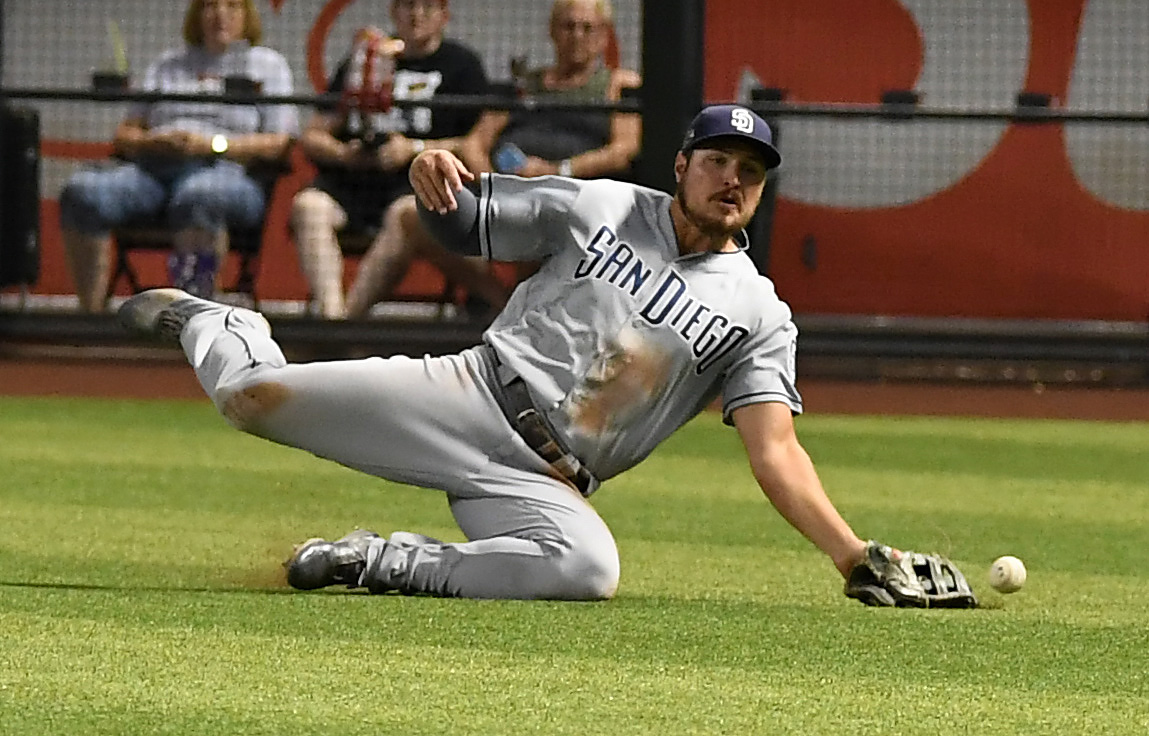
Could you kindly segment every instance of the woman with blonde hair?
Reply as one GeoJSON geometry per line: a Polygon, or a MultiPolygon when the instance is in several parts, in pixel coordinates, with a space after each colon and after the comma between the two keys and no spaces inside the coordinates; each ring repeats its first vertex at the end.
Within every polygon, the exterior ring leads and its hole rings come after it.
{"type": "MultiPolygon", "coordinates": [[[[168,265],[173,285],[210,297],[215,287],[215,274],[226,248],[228,227],[253,227],[261,221],[266,205],[264,189],[249,170],[252,165],[283,160],[298,130],[298,115],[292,105],[230,104],[165,101],[135,104],[115,132],[113,144],[117,161],[112,165],[75,173],[59,197],[64,248],[83,312],[103,310],[110,267],[110,233],[115,227],[157,217],[174,232],[174,249],[168,265]]],[[[225,80],[241,78],[258,94],[291,95],[292,75],[286,59],[278,52],[260,45],[263,30],[253,0],[190,0],[183,22],[184,47],[168,51],[147,68],[140,91],[216,94],[225,92],[225,80]]]]}

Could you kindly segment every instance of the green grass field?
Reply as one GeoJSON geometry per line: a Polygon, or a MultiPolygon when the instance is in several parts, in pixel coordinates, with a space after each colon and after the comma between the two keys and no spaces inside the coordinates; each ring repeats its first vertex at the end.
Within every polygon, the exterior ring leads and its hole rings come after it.
{"type": "Polygon", "coordinates": [[[860,534],[902,546],[944,552],[963,566],[987,606],[977,611],[871,610],[843,597],[833,567],[773,512],[749,476],[736,434],[707,414],[685,428],[640,467],[608,484],[594,501],[619,541],[624,570],[619,596],[608,603],[486,602],[285,590],[278,564],[294,540],[366,526],[385,533],[401,527],[459,540],[441,494],[393,485],[233,431],[205,403],[0,398],[0,732],[4,734],[924,734],[1146,734],[1149,724],[1149,424],[811,416],[799,419],[799,431],[835,501],[860,534]],[[995,595],[984,581],[989,562],[1000,554],[1016,554],[1030,567],[1027,588],[1012,596],[995,595]]]}

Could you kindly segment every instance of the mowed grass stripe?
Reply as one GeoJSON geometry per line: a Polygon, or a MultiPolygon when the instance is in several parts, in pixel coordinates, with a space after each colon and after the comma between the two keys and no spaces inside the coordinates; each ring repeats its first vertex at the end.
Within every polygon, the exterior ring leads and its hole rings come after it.
{"type": "MultiPolygon", "coordinates": [[[[1144,462],[1144,448],[1149,446],[1149,424],[1072,421],[1051,422],[985,419],[954,419],[923,417],[841,417],[812,415],[797,418],[798,434],[817,465],[821,467],[869,468],[878,467],[907,471],[975,473],[1005,478],[1068,480],[1092,480],[1103,474],[1107,480],[1142,484],[1149,483],[1149,463],[1144,462]]],[[[715,449],[741,458],[737,435],[731,428],[723,428],[712,442],[700,444],[690,442],[688,436],[672,437],[664,447],[681,458],[712,460],[715,449]]],[[[708,413],[695,422],[718,430],[721,418],[708,413]]]]}
{"type": "MultiPolygon", "coordinates": [[[[1089,481],[1012,478],[984,473],[845,468],[825,462],[818,469],[827,491],[840,506],[921,509],[972,506],[1029,518],[1063,517],[1136,523],[1149,522],[1149,477],[1142,482],[1102,479],[1101,470],[1089,481]]],[[[718,507],[715,513],[731,513],[730,505],[741,505],[743,510],[763,501],[763,494],[744,467],[729,462],[697,467],[682,458],[659,458],[665,476],[653,479],[638,471],[611,481],[597,503],[604,509],[626,501],[617,497],[634,492],[667,500],[666,513],[673,516],[681,503],[706,503],[718,507]]]]}
{"type": "Polygon", "coordinates": [[[893,439],[940,438],[959,436],[982,440],[1045,446],[1059,445],[1074,450],[1091,446],[1135,450],[1149,435],[1149,426],[1139,422],[1109,422],[1089,420],[1045,420],[978,417],[832,415],[813,413],[795,419],[800,433],[809,426],[822,433],[863,438],[883,437],[893,439]]]}
{"type": "MultiPolygon", "coordinates": [[[[1019,650],[1022,638],[990,626],[962,651],[921,651],[914,665],[881,646],[859,660],[834,654],[809,658],[807,612],[781,610],[775,630],[781,635],[731,665],[710,663],[726,631],[709,629],[691,652],[657,650],[678,657],[649,661],[650,646],[637,650],[635,642],[650,643],[651,635],[613,640],[588,659],[583,646],[572,656],[560,645],[493,651],[470,639],[456,645],[413,642],[406,627],[381,625],[377,638],[349,639],[345,630],[335,636],[243,635],[212,629],[111,627],[93,622],[53,624],[32,620],[22,632],[18,622],[6,620],[6,629],[20,632],[40,655],[7,670],[5,690],[33,706],[47,687],[73,691],[82,684],[87,707],[130,703],[150,712],[202,711],[280,714],[306,704],[310,717],[331,725],[383,718],[387,724],[404,724],[414,704],[434,699],[442,723],[427,723],[428,713],[406,723],[412,727],[493,728],[500,734],[511,724],[576,729],[570,720],[549,720],[565,711],[599,725],[614,720],[680,732],[673,724],[703,729],[723,725],[742,729],[812,722],[891,728],[943,724],[942,719],[990,717],[995,727],[1082,724],[1099,705],[1132,725],[1147,715],[1141,689],[1108,679],[1099,681],[1086,672],[1066,671],[1061,656],[1072,658],[1094,642],[1073,631],[1078,648],[1042,653],[1052,667],[1049,678],[1018,682],[1020,664],[1034,653],[1019,650]],[[367,651],[382,638],[386,652],[354,659],[352,682],[362,683],[361,699],[348,696],[348,671],[348,646],[367,651]],[[465,703],[490,702],[500,714],[468,713],[465,703]],[[931,698],[947,704],[932,712],[919,709],[916,704],[931,698]],[[61,641],[84,642],[77,650],[61,651],[61,641]],[[1085,675],[1072,682],[1052,675],[1085,675]],[[21,672],[37,672],[33,682],[21,672]],[[837,706],[827,711],[827,697],[837,706]]],[[[840,631],[833,643],[876,644],[857,635],[872,632],[868,626],[840,631]]],[[[382,613],[417,604],[405,600],[382,613]]],[[[930,626],[935,637],[950,634],[930,626]]],[[[732,625],[747,623],[722,617],[732,625]]]]}
{"type": "Polygon", "coordinates": [[[610,483],[594,502],[616,533],[624,563],[621,595],[607,604],[454,601],[286,591],[265,574],[277,572],[281,546],[310,534],[339,535],[352,526],[410,529],[459,538],[441,494],[386,483],[235,432],[204,402],[0,401],[0,709],[4,733],[875,733],[1145,733],[1149,724],[1144,648],[1149,589],[1143,548],[1149,466],[1142,461],[1146,426],[1092,423],[806,416],[798,424],[832,495],[859,532],[906,546],[938,548],[961,562],[989,608],[971,612],[871,610],[841,597],[841,582],[825,559],[771,510],[750,477],[736,433],[708,414],[689,425],[637,469],[610,483]],[[985,566],[1001,553],[1020,554],[1031,567],[1023,592],[1006,597],[986,591],[985,566]]]}
{"type": "MultiPolygon", "coordinates": [[[[825,596],[819,601],[686,599],[654,596],[626,596],[607,604],[572,605],[541,602],[465,602],[391,596],[164,590],[133,589],[129,586],[113,590],[30,588],[1,615],[10,621],[6,636],[43,620],[47,628],[101,626],[111,647],[122,641],[148,643],[148,632],[171,629],[187,636],[284,636],[308,641],[293,646],[319,646],[322,640],[373,651],[384,641],[383,657],[396,647],[429,645],[513,655],[564,655],[618,662],[739,668],[766,672],[782,663],[863,674],[871,667],[898,665],[906,676],[917,677],[941,667],[937,676],[978,684],[1005,683],[1025,669],[1029,683],[1044,689],[1149,694],[1142,649],[1149,627],[1053,621],[1042,607],[1029,601],[1008,604],[1007,608],[957,612],[867,609],[825,596]],[[961,646],[921,647],[922,637],[961,646]],[[860,645],[865,658],[842,657],[860,645]]],[[[14,657],[41,658],[40,645],[14,657]]],[[[85,647],[90,634],[78,638],[85,647]]]]}

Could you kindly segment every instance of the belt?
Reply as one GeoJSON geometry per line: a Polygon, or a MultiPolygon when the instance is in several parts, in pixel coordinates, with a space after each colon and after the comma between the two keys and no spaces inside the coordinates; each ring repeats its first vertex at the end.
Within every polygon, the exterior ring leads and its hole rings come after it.
{"type": "MultiPolygon", "coordinates": [[[[573,485],[583,497],[588,497],[598,485],[592,475],[573,454],[564,448],[533,404],[527,385],[521,377],[516,375],[507,382],[497,381],[493,392],[507,420],[529,447],[545,461],[564,479],[573,485]]],[[[495,366],[506,368],[499,359],[495,350],[488,349],[495,366]]]]}

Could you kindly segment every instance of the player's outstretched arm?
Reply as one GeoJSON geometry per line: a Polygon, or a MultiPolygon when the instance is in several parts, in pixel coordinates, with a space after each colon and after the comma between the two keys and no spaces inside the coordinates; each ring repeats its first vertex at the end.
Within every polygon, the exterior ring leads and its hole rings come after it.
{"type": "Polygon", "coordinates": [[[461,174],[455,165],[463,166],[451,153],[443,151],[428,151],[416,157],[411,170],[410,178],[416,193],[418,217],[427,233],[442,246],[459,254],[475,256],[481,254],[478,229],[478,200],[474,193],[463,185],[464,180],[471,181],[474,177],[463,168],[461,174]],[[448,179],[453,170],[458,178],[453,182],[448,179]],[[449,204],[444,200],[445,195],[452,197],[449,204]],[[446,167],[446,175],[439,169],[440,165],[446,167]]]}
{"type": "Polygon", "coordinates": [[[762,489],[773,505],[787,521],[830,557],[844,578],[865,553],[866,543],[857,536],[841,516],[827,496],[810,458],[797,439],[790,407],[773,401],[747,405],[734,410],[731,416],[746,449],[753,474],[762,489]]]}
{"type": "Polygon", "coordinates": [[[409,171],[409,179],[414,192],[420,203],[425,209],[444,215],[459,208],[455,194],[463,190],[464,183],[474,181],[475,176],[458,157],[448,151],[435,149],[422,152],[412,161],[409,171]]]}

